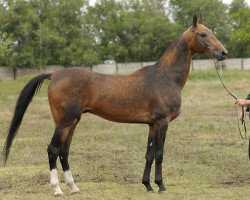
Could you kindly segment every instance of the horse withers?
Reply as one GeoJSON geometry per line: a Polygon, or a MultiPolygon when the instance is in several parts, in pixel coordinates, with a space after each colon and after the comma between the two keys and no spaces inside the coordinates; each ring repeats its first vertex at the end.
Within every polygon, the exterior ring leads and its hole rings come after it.
{"type": "Polygon", "coordinates": [[[17,102],[13,118],[8,133],[4,149],[4,163],[6,163],[13,140],[16,135],[23,118],[25,112],[33,97],[38,90],[45,79],[50,79],[50,83],[48,87],[48,99],[55,125],[55,131],[47,150],[51,175],[51,184],[54,188],[54,195],[61,195],[64,193],[60,190],[56,166],[57,158],[59,157],[65,176],[66,183],[71,189],[71,193],[79,192],[71,173],[68,161],[69,150],[74,131],[83,113],[92,113],[108,120],[125,123],[139,123],[149,125],[149,130],[146,154],[146,162],[142,182],[148,191],[153,191],[150,182],[150,177],[151,165],[155,160],[155,182],[159,188],[159,192],[166,191],[162,178],[162,170],[163,152],[164,144],[169,123],[179,116],[181,104],[181,92],[186,82],[190,67],[191,58],[195,54],[211,54],[216,60],[224,60],[227,56],[227,51],[214,35],[195,15],[193,18],[193,24],[175,41],[172,44],[154,65],[147,66],[129,75],[118,76],[106,75],[93,72],[92,71],[77,67],[64,69],[51,73],[39,75],[30,80],[21,92],[17,102]]]}

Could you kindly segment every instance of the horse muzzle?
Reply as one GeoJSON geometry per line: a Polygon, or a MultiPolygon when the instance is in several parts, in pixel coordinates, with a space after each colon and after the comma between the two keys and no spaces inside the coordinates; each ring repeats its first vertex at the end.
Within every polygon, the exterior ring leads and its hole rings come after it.
{"type": "Polygon", "coordinates": [[[213,57],[217,59],[219,61],[225,60],[227,57],[228,53],[229,52],[225,49],[216,50],[218,49],[212,51],[213,57]]]}

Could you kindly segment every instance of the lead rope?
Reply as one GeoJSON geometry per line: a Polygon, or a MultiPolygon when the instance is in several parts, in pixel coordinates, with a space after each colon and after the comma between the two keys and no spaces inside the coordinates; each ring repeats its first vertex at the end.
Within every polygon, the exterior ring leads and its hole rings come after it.
{"type": "MultiPolygon", "coordinates": [[[[242,119],[241,121],[244,128],[245,136],[246,137],[243,137],[240,126],[238,114],[236,106],[236,103],[235,106],[235,113],[237,118],[237,122],[239,133],[242,139],[247,139],[247,132],[245,122],[245,111],[243,106],[241,106],[242,108],[242,119]]],[[[219,74],[218,69],[218,61],[213,58],[215,66],[216,71],[221,83],[222,84],[224,88],[228,93],[230,95],[236,100],[239,99],[229,91],[222,80],[219,74]]],[[[250,136],[249,138],[249,144],[248,151],[249,161],[250,159],[250,136]]]]}

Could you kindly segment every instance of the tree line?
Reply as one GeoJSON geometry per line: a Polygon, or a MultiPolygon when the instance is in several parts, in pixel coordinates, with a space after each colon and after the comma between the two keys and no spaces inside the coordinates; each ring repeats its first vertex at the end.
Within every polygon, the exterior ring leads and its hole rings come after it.
{"type": "Polygon", "coordinates": [[[151,61],[155,61],[162,55],[164,51],[172,42],[177,37],[191,25],[193,13],[202,14],[203,21],[216,35],[229,51],[229,57],[250,57],[250,9],[245,0],[233,0],[230,5],[225,4],[220,0],[195,0],[191,1],[181,0],[97,0],[95,5],[90,5],[88,0],[0,0],[0,65],[14,67],[41,67],[49,65],[77,66],[90,65],[103,62],[105,60],[114,60],[118,62],[151,61]]]}

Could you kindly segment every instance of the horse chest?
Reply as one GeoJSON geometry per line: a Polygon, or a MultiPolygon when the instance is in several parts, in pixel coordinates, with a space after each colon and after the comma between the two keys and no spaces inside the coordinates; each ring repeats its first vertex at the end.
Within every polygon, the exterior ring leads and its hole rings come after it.
{"type": "Polygon", "coordinates": [[[163,118],[168,120],[166,121],[172,121],[175,117],[179,115],[180,111],[181,103],[181,97],[179,92],[175,92],[171,91],[173,92],[166,92],[162,93],[160,97],[159,96],[156,102],[158,102],[153,105],[151,109],[152,109],[151,114],[152,112],[152,119],[154,120],[163,119],[163,118]]]}

